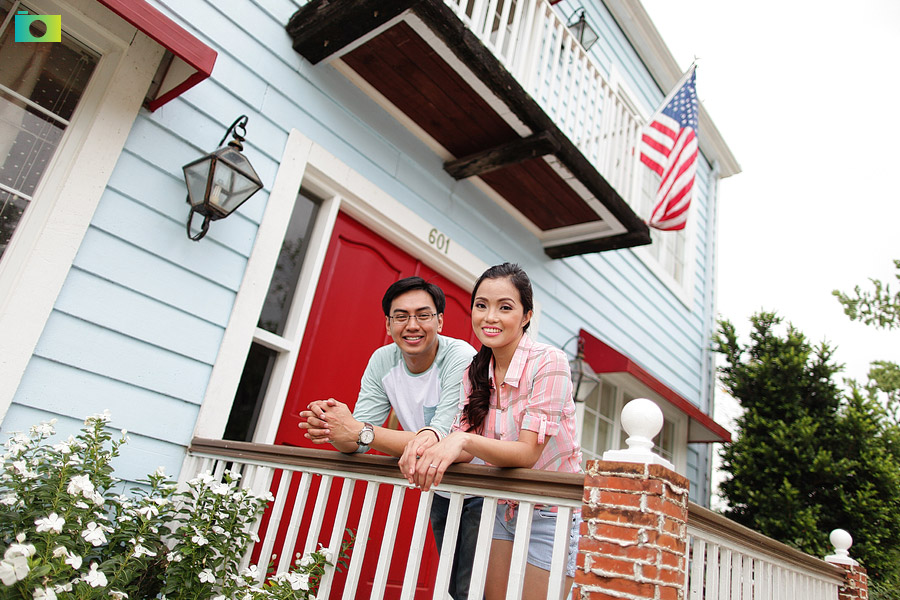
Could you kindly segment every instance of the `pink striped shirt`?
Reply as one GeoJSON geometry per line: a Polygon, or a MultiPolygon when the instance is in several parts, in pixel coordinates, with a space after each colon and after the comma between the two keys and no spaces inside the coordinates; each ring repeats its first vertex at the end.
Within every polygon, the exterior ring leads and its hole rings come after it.
{"type": "MultiPolygon", "coordinates": [[[[489,375],[492,386],[489,411],[486,417],[483,435],[490,438],[515,441],[518,437],[521,429],[537,432],[539,444],[548,441],[533,469],[574,473],[581,472],[582,452],[576,433],[576,417],[572,383],[568,361],[564,351],[549,345],[535,342],[527,334],[522,336],[503,381],[498,386],[494,380],[493,362],[491,362],[489,375]]],[[[467,369],[464,375],[460,409],[467,405],[471,387],[467,369]]],[[[452,430],[466,429],[463,413],[459,412],[452,430]]]]}

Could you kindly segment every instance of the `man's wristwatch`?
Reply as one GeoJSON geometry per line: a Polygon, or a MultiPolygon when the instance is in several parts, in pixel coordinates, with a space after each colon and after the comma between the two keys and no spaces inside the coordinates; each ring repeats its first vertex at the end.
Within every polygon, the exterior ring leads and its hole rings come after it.
{"type": "Polygon", "coordinates": [[[357,443],[361,451],[365,452],[374,440],[375,435],[374,432],[374,426],[370,423],[364,423],[362,428],[358,435],[357,443]]]}

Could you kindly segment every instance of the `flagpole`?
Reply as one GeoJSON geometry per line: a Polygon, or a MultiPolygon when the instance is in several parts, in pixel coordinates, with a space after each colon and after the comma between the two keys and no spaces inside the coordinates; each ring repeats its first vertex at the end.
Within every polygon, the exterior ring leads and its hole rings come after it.
{"type": "Polygon", "coordinates": [[[672,88],[668,94],[659,105],[658,109],[650,116],[646,123],[652,122],[666,107],[678,91],[680,91],[682,87],[687,80],[696,69],[697,65],[696,59],[694,60],[688,70],[686,71],[672,88]]]}

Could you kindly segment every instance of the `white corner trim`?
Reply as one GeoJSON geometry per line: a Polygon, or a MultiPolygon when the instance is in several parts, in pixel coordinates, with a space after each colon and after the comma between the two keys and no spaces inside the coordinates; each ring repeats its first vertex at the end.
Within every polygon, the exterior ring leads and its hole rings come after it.
{"type": "Polygon", "coordinates": [[[144,34],[138,33],[124,52],[106,40],[100,43],[117,48],[103,56],[55,155],[17,232],[0,267],[0,374],[0,422],[5,417],[81,243],[143,101],[144,96],[163,54],[163,48],[144,34]]]}

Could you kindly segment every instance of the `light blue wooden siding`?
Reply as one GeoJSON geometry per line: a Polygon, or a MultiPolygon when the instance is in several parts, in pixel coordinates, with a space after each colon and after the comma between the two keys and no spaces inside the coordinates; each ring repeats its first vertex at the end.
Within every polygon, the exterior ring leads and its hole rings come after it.
{"type": "MultiPolygon", "coordinates": [[[[26,428],[41,417],[58,416],[71,429],[87,415],[106,408],[113,412],[113,426],[129,428],[134,442],[126,448],[124,477],[137,478],[161,464],[176,473],[191,434],[210,375],[289,131],[294,127],[489,264],[507,260],[519,262],[531,275],[543,309],[540,337],[561,347],[582,327],[622,351],[691,402],[702,405],[702,351],[709,308],[706,304],[709,164],[701,160],[693,211],[696,229],[693,302],[687,308],[629,249],[551,261],[532,235],[468,181],[455,181],[442,170],[442,160],[330,66],[310,66],[293,51],[283,26],[300,3],[278,0],[232,3],[170,1],[153,3],[220,54],[212,77],[153,114],[142,112],[137,120],[3,426],[4,431],[26,428]],[[227,220],[214,223],[202,243],[189,242],[184,232],[187,209],[181,166],[214,148],[228,126],[240,113],[249,115],[245,151],[267,187],[227,220]]],[[[629,75],[629,83],[651,104],[663,97],[608,14],[594,5],[591,14],[603,19],[596,55],[629,75]]],[[[692,452],[691,468],[702,476],[705,468],[692,452]]]]}

